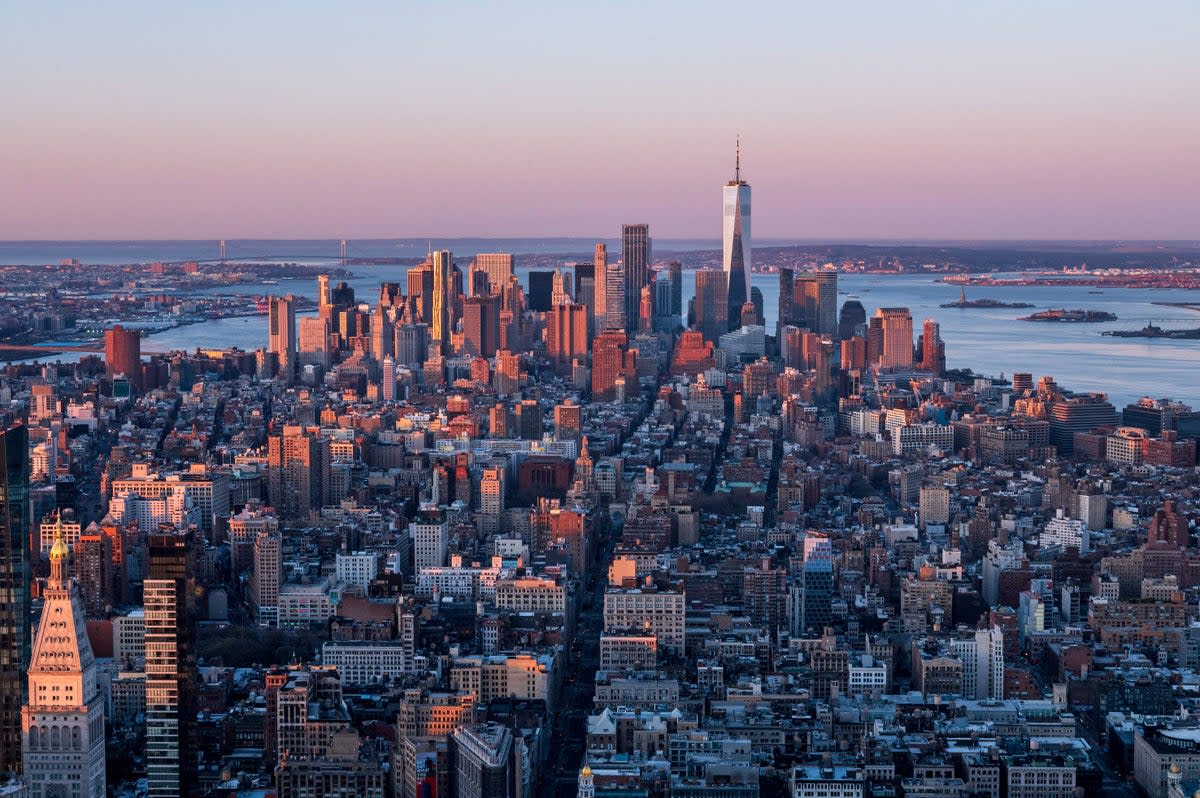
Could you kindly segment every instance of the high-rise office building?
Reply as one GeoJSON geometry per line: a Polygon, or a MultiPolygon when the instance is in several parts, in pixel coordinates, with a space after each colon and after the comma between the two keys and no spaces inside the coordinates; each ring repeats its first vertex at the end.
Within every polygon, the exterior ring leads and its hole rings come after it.
{"type": "Polygon", "coordinates": [[[784,267],[779,270],[779,288],[777,334],[785,327],[790,325],[795,326],[797,322],[794,306],[794,271],[790,268],[784,267]]]}
{"type": "Polygon", "coordinates": [[[136,330],[127,330],[119,324],[105,331],[105,354],[106,376],[110,381],[117,375],[124,375],[135,389],[140,388],[141,376],[140,333],[136,330]]]}
{"type": "Polygon", "coordinates": [[[838,322],[838,340],[846,340],[856,335],[859,327],[865,327],[867,319],[865,309],[861,302],[857,300],[848,300],[842,306],[838,322]]]}
{"type": "Polygon", "coordinates": [[[637,329],[642,292],[642,288],[649,284],[650,276],[650,266],[652,262],[651,243],[648,224],[627,224],[622,226],[622,264],[624,271],[624,323],[627,331],[632,332],[637,329]]]}
{"type": "Polygon", "coordinates": [[[913,328],[912,319],[908,308],[878,308],[875,315],[880,321],[880,328],[882,337],[879,361],[879,365],[884,368],[910,369],[913,365],[914,350],[913,343],[913,328]]]}
{"type": "Polygon", "coordinates": [[[666,277],[658,277],[653,282],[653,310],[652,315],[653,327],[654,331],[674,331],[680,324],[680,316],[673,312],[674,278],[666,277]]]}
{"type": "Polygon", "coordinates": [[[750,277],[752,268],[751,219],[751,186],[740,178],[740,141],[735,164],[735,177],[724,186],[723,193],[723,270],[726,276],[728,312],[727,317],[730,330],[740,325],[742,305],[750,299],[750,277]]]}
{"type": "Polygon", "coordinates": [[[146,679],[146,766],[150,798],[174,798],[195,793],[197,779],[195,746],[193,742],[196,713],[193,618],[189,598],[189,581],[194,575],[190,534],[155,533],[148,537],[149,575],[144,582],[146,679]]]}
{"type": "Polygon", "coordinates": [[[22,765],[22,709],[26,694],[26,672],[30,658],[30,585],[31,575],[30,542],[31,536],[29,491],[28,432],[25,426],[15,426],[0,432],[0,771],[20,773],[22,765]]]}
{"type": "Polygon", "coordinates": [[[24,772],[30,798],[54,798],[59,795],[80,798],[106,798],[104,698],[98,686],[96,661],[87,634],[84,609],[67,571],[71,551],[60,534],[49,551],[50,573],[43,599],[42,617],[28,670],[29,699],[23,711],[24,747],[24,772]]]}
{"type": "Polygon", "coordinates": [[[463,354],[486,358],[492,358],[499,346],[500,334],[500,297],[490,296],[474,296],[463,302],[463,354]]]}
{"type": "Polygon", "coordinates": [[[451,335],[454,323],[453,308],[454,300],[452,271],[453,261],[451,251],[441,250],[433,253],[433,285],[431,333],[435,351],[444,356],[450,355],[451,335]]]}
{"type": "Polygon", "coordinates": [[[379,305],[385,308],[398,308],[402,305],[404,297],[399,282],[380,282],[379,297],[379,305]]]}
{"type": "Polygon", "coordinates": [[[547,312],[553,304],[554,272],[542,270],[529,271],[528,278],[528,289],[527,296],[529,309],[536,312],[547,312]]]}
{"type": "Polygon", "coordinates": [[[1049,442],[1056,447],[1060,457],[1071,457],[1074,452],[1074,432],[1089,432],[1097,427],[1118,425],[1118,416],[1115,409],[1105,394],[1099,393],[1056,401],[1051,404],[1049,410],[1049,442]]]}
{"type": "Polygon", "coordinates": [[[268,350],[276,356],[279,370],[278,374],[288,385],[294,378],[297,359],[297,339],[296,330],[295,299],[290,295],[286,297],[271,297],[269,305],[269,343],[268,350]]]}
{"type": "Polygon", "coordinates": [[[349,286],[345,281],[339,281],[335,287],[330,291],[332,307],[338,309],[344,309],[354,307],[356,303],[355,293],[353,287],[349,286]]]}
{"type": "Polygon", "coordinates": [[[395,360],[398,365],[412,369],[420,369],[428,357],[428,325],[424,323],[399,324],[395,330],[395,360]]]}
{"type": "Polygon", "coordinates": [[[322,274],[318,276],[318,308],[319,312],[324,310],[332,305],[332,297],[330,287],[330,276],[326,274],[322,274]]]}
{"type": "Polygon", "coordinates": [[[681,318],[683,313],[682,294],[682,263],[678,260],[672,260],[668,265],[668,274],[670,281],[670,285],[671,305],[670,314],[681,318]]]}
{"type": "Polygon", "coordinates": [[[699,271],[695,274],[695,296],[693,304],[694,327],[703,334],[705,340],[717,345],[721,335],[728,331],[729,321],[727,299],[726,272],[712,269],[699,271]]]}
{"type": "Polygon", "coordinates": [[[821,335],[832,338],[838,334],[837,299],[837,273],[829,271],[799,273],[794,276],[792,306],[792,310],[795,323],[821,335]]]}
{"type": "Polygon", "coordinates": [[[575,301],[587,309],[589,330],[594,329],[595,299],[595,273],[594,264],[586,263],[577,263],[574,268],[575,284],[575,301]]]}
{"type": "Polygon", "coordinates": [[[565,272],[561,269],[556,269],[553,275],[552,284],[551,305],[557,305],[564,304],[573,301],[573,295],[571,275],[565,272]]]}
{"type": "Polygon", "coordinates": [[[308,365],[316,365],[324,369],[328,369],[332,361],[331,353],[329,345],[330,335],[329,319],[320,316],[314,317],[304,317],[299,320],[299,331],[298,362],[301,367],[308,365]]]}
{"type": "Polygon", "coordinates": [[[394,333],[392,317],[388,311],[388,307],[381,301],[376,307],[371,317],[370,327],[371,339],[371,354],[376,362],[381,362],[384,357],[394,354],[394,333]]]}
{"type": "Polygon", "coordinates": [[[477,254],[473,260],[474,270],[484,272],[487,276],[489,291],[493,293],[499,293],[508,283],[510,278],[514,273],[514,255],[505,253],[491,253],[487,254],[477,254]]]}
{"type": "Polygon", "coordinates": [[[556,304],[547,315],[546,335],[547,353],[558,369],[569,368],[573,359],[586,357],[589,347],[587,306],[578,303],[556,304]]]}
{"type": "Polygon", "coordinates": [[[422,265],[409,269],[407,273],[407,280],[408,296],[415,304],[419,319],[414,320],[428,324],[432,324],[434,283],[433,274],[433,264],[430,260],[422,265]]]}

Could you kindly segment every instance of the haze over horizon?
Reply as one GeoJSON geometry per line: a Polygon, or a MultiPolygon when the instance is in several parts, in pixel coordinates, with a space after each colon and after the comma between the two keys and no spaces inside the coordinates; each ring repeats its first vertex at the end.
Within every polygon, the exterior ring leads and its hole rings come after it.
{"type": "Polygon", "coordinates": [[[755,239],[980,241],[985,240],[1196,240],[1200,205],[1200,77],[1192,46],[1200,30],[1200,8],[1186,3],[965,6],[949,3],[830,7],[801,4],[607,4],[590,9],[547,4],[457,7],[364,5],[354,15],[313,3],[252,7],[220,2],[197,8],[127,3],[72,7],[66,16],[53,4],[13,5],[0,38],[0,100],[10,120],[0,137],[0,240],[62,240],[583,236],[647,220],[656,238],[719,238],[721,185],[732,176],[734,137],[743,138],[743,176],[755,186],[755,239]]]}

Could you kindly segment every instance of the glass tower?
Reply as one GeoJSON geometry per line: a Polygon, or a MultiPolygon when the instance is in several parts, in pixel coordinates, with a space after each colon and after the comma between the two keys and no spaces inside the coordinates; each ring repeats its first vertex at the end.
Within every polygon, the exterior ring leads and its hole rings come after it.
{"type": "Polygon", "coordinates": [[[26,674],[31,653],[30,554],[28,431],[23,425],[0,431],[0,771],[20,772],[22,765],[22,709],[26,693],[26,674]]]}
{"type": "Polygon", "coordinates": [[[723,190],[723,269],[727,277],[728,320],[731,329],[739,327],[742,307],[750,297],[750,277],[752,265],[751,226],[751,186],[740,178],[740,147],[739,143],[735,169],[735,178],[726,184],[723,190]]]}

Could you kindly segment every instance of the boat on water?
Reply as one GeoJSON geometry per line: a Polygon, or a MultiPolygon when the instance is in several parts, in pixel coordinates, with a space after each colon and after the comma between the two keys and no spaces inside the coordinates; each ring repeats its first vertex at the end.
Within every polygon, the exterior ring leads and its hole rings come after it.
{"type": "Polygon", "coordinates": [[[1107,336],[1129,338],[1163,338],[1179,340],[1191,340],[1200,339],[1200,328],[1194,329],[1164,329],[1148,323],[1142,330],[1119,330],[1103,331],[1102,335],[1107,336]]]}

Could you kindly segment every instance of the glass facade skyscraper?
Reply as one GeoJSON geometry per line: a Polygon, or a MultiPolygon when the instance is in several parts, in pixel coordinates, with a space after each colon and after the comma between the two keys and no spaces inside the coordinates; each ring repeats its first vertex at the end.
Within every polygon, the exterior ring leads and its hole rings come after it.
{"type": "Polygon", "coordinates": [[[750,277],[752,266],[751,225],[751,186],[740,178],[740,146],[734,177],[723,189],[723,269],[726,275],[729,325],[731,329],[740,326],[742,305],[750,299],[750,277]]]}
{"type": "Polygon", "coordinates": [[[650,283],[651,243],[648,224],[627,224],[622,226],[622,264],[624,271],[624,326],[627,331],[636,331],[638,324],[642,289],[650,283]]]}
{"type": "Polygon", "coordinates": [[[26,694],[26,674],[31,652],[29,478],[28,431],[23,425],[0,431],[0,771],[20,772],[22,765],[22,709],[26,694]]]}

